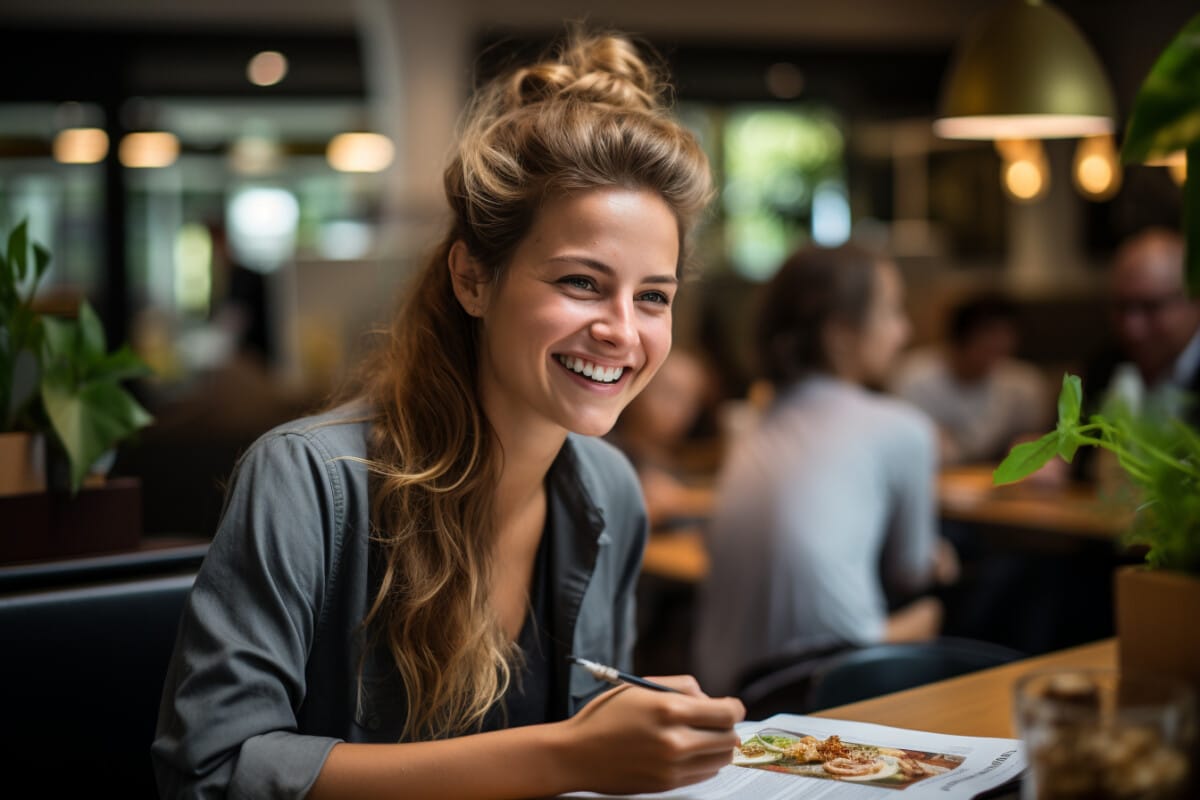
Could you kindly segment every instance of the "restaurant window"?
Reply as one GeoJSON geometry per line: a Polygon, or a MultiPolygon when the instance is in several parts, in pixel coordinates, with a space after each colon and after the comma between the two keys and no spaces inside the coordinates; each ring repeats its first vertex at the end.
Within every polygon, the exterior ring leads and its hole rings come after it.
{"type": "Polygon", "coordinates": [[[852,229],[845,177],[844,138],[837,115],[825,107],[814,105],[780,107],[753,105],[709,106],[692,105],[682,108],[682,117],[709,152],[720,192],[716,208],[723,265],[747,281],[760,282],[770,278],[788,254],[807,241],[832,247],[847,240],[852,229]]]}
{"type": "Polygon", "coordinates": [[[55,157],[55,133],[74,121],[84,123],[92,130],[103,126],[103,115],[98,107],[84,104],[14,103],[0,106],[0,213],[4,230],[9,230],[18,222],[27,219],[30,237],[48,248],[53,257],[42,287],[45,292],[67,291],[92,294],[99,290],[104,182],[103,167],[100,163],[64,163],[55,157]]]}

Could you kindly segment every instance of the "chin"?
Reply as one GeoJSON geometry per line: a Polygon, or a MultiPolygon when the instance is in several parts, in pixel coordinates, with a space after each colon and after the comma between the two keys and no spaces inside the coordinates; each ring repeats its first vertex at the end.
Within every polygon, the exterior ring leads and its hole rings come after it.
{"type": "Polygon", "coordinates": [[[598,419],[574,420],[572,423],[565,426],[570,432],[583,436],[602,437],[606,435],[612,430],[616,423],[616,417],[609,419],[598,419]]]}

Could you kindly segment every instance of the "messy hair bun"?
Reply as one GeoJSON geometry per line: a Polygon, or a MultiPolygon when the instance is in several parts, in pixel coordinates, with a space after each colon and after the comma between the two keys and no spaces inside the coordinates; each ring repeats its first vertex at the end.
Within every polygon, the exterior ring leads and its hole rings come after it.
{"type": "Polygon", "coordinates": [[[507,82],[507,102],[513,107],[561,98],[572,97],[584,101],[652,111],[659,108],[666,85],[652,67],[644,61],[628,40],[614,36],[584,38],[578,36],[565,42],[554,59],[515,70],[507,82]]]}
{"type": "Polygon", "coordinates": [[[532,224],[534,211],[549,192],[618,186],[650,190],[663,197],[679,222],[681,263],[685,254],[686,236],[711,197],[711,180],[706,156],[693,136],[668,114],[667,83],[627,38],[615,35],[589,34],[574,29],[563,44],[546,58],[494,80],[479,91],[464,114],[457,150],[444,175],[446,195],[455,215],[456,237],[465,241],[474,256],[498,271],[532,224]]]}

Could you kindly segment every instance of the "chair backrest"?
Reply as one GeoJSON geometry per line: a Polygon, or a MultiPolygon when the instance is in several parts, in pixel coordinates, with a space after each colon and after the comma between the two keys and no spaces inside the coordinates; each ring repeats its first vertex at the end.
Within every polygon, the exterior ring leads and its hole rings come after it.
{"type": "Polygon", "coordinates": [[[163,683],[184,601],[196,575],[192,573],[0,595],[0,753],[54,796],[81,791],[91,795],[114,793],[122,797],[157,797],[149,755],[163,683]]]}
{"type": "Polygon", "coordinates": [[[932,641],[922,642],[876,644],[848,651],[824,663],[813,675],[809,703],[811,710],[817,710],[842,705],[1008,663],[1026,657],[1024,653],[998,644],[966,638],[943,637],[932,641]]]}
{"type": "Polygon", "coordinates": [[[1022,652],[988,642],[958,637],[944,637],[927,642],[905,643],[886,643],[800,654],[774,661],[749,673],[738,694],[746,707],[748,719],[763,719],[777,713],[807,713],[912,687],[1016,660],[1025,656],[1022,652]]]}

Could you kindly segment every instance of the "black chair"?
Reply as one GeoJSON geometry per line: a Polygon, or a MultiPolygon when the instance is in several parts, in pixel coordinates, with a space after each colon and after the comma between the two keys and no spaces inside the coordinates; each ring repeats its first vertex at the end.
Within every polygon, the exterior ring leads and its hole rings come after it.
{"type": "Polygon", "coordinates": [[[942,637],[928,642],[886,643],[795,655],[749,673],[738,693],[746,707],[748,719],[763,719],[776,713],[807,713],[921,685],[1018,660],[1027,655],[1014,649],[984,641],[954,637],[942,637]]]}
{"type": "Polygon", "coordinates": [[[812,709],[817,710],[845,704],[1009,663],[1024,658],[1026,654],[1008,647],[980,640],[954,637],[944,637],[925,642],[876,644],[846,652],[821,667],[814,676],[809,700],[812,709]]]}
{"type": "Polygon", "coordinates": [[[49,796],[106,795],[135,798],[157,798],[149,754],[163,682],[185,598],[195,578],[194,572],[180,574],[0,595],[0,739],[5,760],[36,781],[40,792],[49,796]]]}

